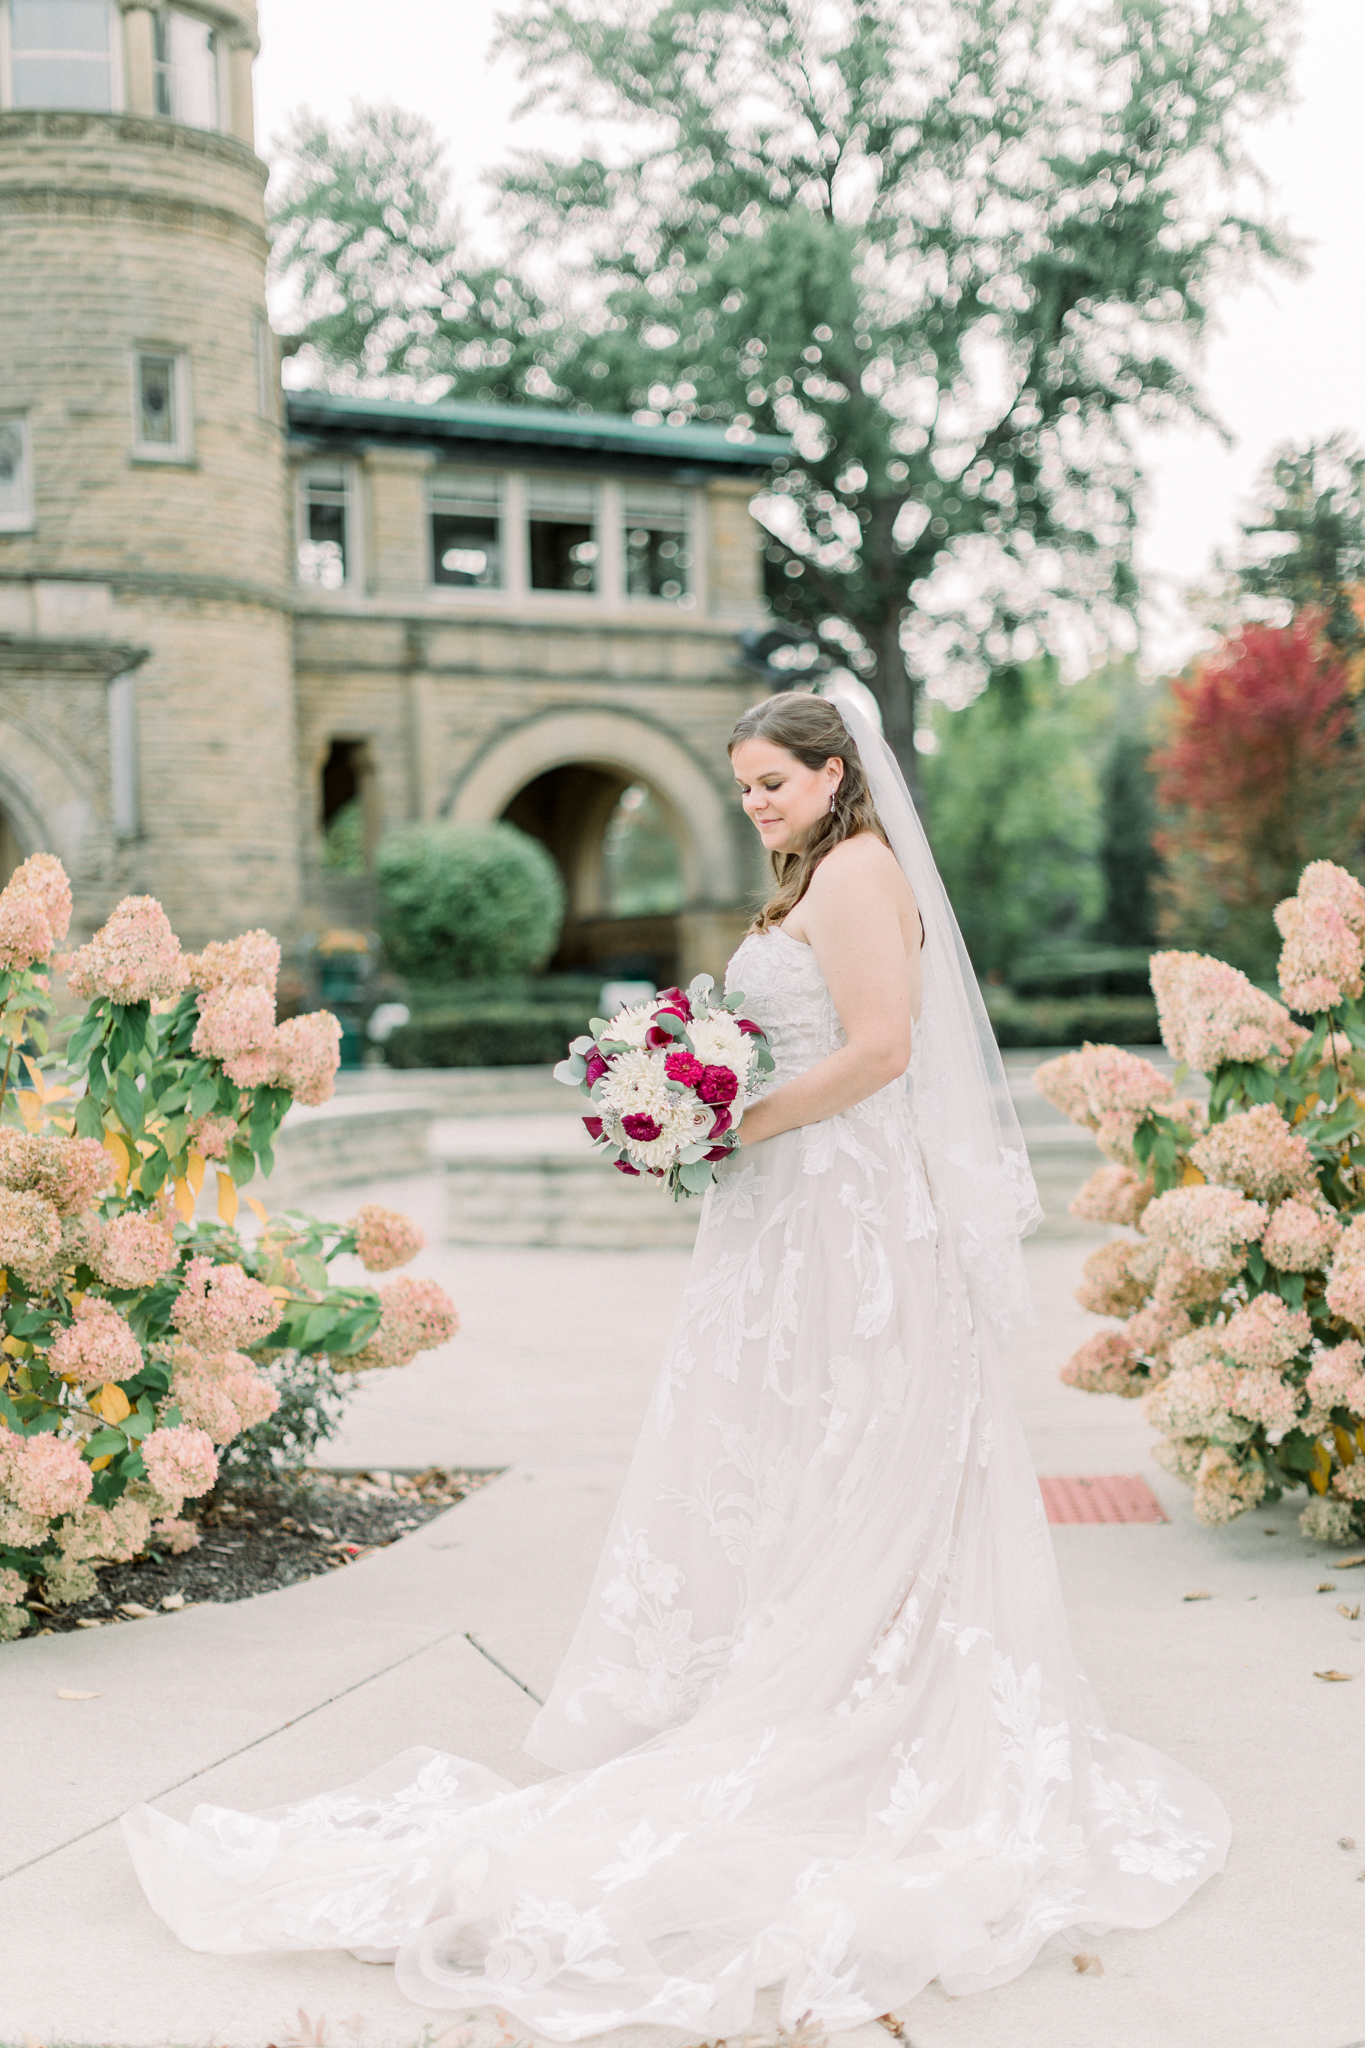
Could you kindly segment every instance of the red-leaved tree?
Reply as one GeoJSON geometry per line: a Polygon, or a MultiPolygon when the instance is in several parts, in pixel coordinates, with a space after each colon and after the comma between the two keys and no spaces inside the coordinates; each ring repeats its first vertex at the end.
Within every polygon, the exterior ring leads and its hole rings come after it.
{"type": "Polygon", "coordinates": [[[1185,945],[1211,947],[1258,979],[1273,975],[1275,933],[1268,914],[1309,860],[1327,858],[1359,872],[1365,835],[1365,793],[1359,723],[1347,665],[1324,637],[1320,616],[1304,610],[1287,626],[1249,625],[1200,664],[1193,675],[1172,685],[1167,741],[1151,758],[1165,824],[1156,841],[1166,870],[1158,886],[1162,935],[1185,945]]]}

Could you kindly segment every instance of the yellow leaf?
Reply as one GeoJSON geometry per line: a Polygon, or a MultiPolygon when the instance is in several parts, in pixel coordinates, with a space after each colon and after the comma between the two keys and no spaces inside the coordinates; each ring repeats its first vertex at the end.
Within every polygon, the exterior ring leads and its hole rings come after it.
{"type": "Polygon", "coordinates": [[[22,1119],[27,1129],[35,1132],[39,1130],[43,1121],[43,1115],[41,1106],[28,1091],[16,1093],[15,1100],[22,1119]]]}
{"type": "Polygon", "coordinates": [[[186,1179],[180,1178],[174,1182],[174,1202],[182,1221],[188,1224],[194,1220],[196,1206],[195,1197],[186,1179]]]}
{"type": "Polygon", "coordinates": [[[1356,1447],[1354,1439],[1346,1429],[1333,1425],[1333,1434],[1343,1466],[1348,1466],[1353,1463],[1356,1455],[1356,1447]]]}
{"type": "Polygon", "coordinates": [[[110,1383],[101,1387],[89,1404],[107,1423],[116,1424],[124,1420],[132,1411],[132,1406],[122,1389],[115,1384],[110,1383]]]}
{"type": "Polygon", "coordinates": [[[131,1164],[131,1158],[128,1147],[123,1137],[114,1131],[106,1130],[103,1140],[105,1149],[109,1152],[115,1163],[117,1181],[120,1192],[125,1191],[131,1164]]]}
{"type": "Polygon", "coordinates": [[[9,1284],[7,1271],[0,1269],[0,1294],[8,1291],[9,1284]]]}
{"type": "Polygon", "coordinates": [[[1205,1177],[1199,1169],[1191,1162],[1187,1161],[1183,1171],[1181,1184],[1189,1186],[1204,1184],[1205,1177]]]}
{"type": "Polygon", "coordinates": [[[235,1220],[238,1208],[238,1196],[236,1186],[231,1175],[217,1172],[218,1192],[217,1207],[219,1219],[229,1225],[235,1220]]]}
{"type": "Polygon", "coordinates": [[[205,1175],[205,1158],[192,1150],[188,1155],[187,1178],[190,1187],[197,1197],[202,1188],[205,1175]]]}
{"type": "Polygon", "coordinates": [[[91,1461],[91,1470],[97,1472],[105,1469],[112,1463],[112,1453],[91,1461]]]}
{"type": "Polygon", "coordinates": [[[255,1214],[263,1227],[268,1227],[270,1219],[264,1204],[254,1197],[247,1196],[243,1198],[248,1206],[255,1214]]]}

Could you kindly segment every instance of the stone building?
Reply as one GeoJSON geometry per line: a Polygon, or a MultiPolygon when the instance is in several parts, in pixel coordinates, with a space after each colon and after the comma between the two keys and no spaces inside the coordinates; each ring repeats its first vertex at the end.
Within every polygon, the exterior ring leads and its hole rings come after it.
{"type": "Polygon", "coordinates": [[[0,0],[0,874],[38,847],[61,853],[76,884],[78,924],[89,929],[127,892],[158,894],[186,944],[259,923],[285,938],[371,914],[364,861],[388,826],[408,819],[513,820],[549,845],[567,878],[570,912],[560,964],[684,974],[721,965],[759,881],[756,845],[733,797],[723,740],[758,687],[735,662],[735,633],[764,620],[751,490],[782,444],[554,411],[475,405],[423,406],[282,391],[265,305],[264,167],[252,148],[253,0],[166,6],[135,0],[0,0]],[[342,816],[354,827],[352,857],[338,867],[331,851],[342,816]],[[652,849],[656,877],[642,894],[634,848],[652,849]],[[650,815],[653,842],[630,835],[650,815]]]}

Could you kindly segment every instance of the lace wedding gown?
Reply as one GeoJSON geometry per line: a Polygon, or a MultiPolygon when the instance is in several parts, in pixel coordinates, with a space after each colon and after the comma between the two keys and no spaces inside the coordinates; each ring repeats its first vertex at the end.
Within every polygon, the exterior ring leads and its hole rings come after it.
{"type": "MultiPolygon", "coordinates": [[[[140,1877],[154,1907],[190,1947],[219,1952],[340,1947],[395,1959],[403,1991],[426,2007],[504,2006],[549,2040],[573,2040],[632,2022],[664,2022],[704,2038],[743,2033],[757,1987],[784,1979],[784,2024],[808,2013],[835,2032],[901,2006],[936,1976],[954,1994],[1000,1984],[1020,1972],[1054,1933],[1154,1925],[1224,1862],[1228,1822],[1215,1796],[1173,1761],[1108,1731],[1073,1660],[1038,1486],[960,1255],[917,1141],[912,1074],[843,1114],[732,1155],[705,1201],[689,1285],[586,1614],[527,1748],[569,1775],[522,1791],[463,1759],[418,1748],[343,1790],[254,1817],[202,1806],[185,1829],[144,1806],[124,1822],[140,1877]]],[[[780,1084],[844,1042],[834,1007],[810,949],[776,929],[743,942],[727,977],[771,1036],[780,1084]]]]}

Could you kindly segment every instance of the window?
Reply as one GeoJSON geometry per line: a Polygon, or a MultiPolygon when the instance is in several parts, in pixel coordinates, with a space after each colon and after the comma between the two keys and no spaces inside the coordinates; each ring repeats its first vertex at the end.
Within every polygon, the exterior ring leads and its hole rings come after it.
{"type": "Polygon", "coordinates": [[[528,483],[528,534],[531,588],[539,590],[590,592],[596,588],[599,553],[595,485],[566,479],[532,479],[528,483]]]}
{"type": "Polygon", "coordinates": [[[135,353],[135,415],[134,454],[142,460],[184,461],[189,458],[191,448],[187,358],[180,351],[148,349],[135,353]]]}
{"type": "Polygon", "coordinates": [[[153,18],[154,107],[157,113],[189,126],[212,129],[219,127],[218,40],[215,31],[199,18],[175,8],[162,9],[153,18]]]}
{"type": "Polygon", "coordinates": [[[115,104],[113,12],[108,0],[10,0],[8,24],[10,61],[9,104],[16,108],[44,108],[110,112],[115,104]]]}
{"type": "Polygon", "coordinates": [[[348,470],[345,462],[313,462],[303,471],[298,564],[298,581],[313,588],[336,591],[346,587],[350,563],[348,470]]]}
{"type": "Polygon", "coordinates": [[[31,464],[28,421],[23,415],[0,415],[0,531],[20,531],[31,527],[33,517],[31,464]]]}
{"type": "Polygon", "coordinates": [[[431,483],[430,512],[433,584],[444,587],[499,588],[504,582],[500,482],[496,476],[473,471],[438,470],[431,483]]]}
{"type": "Polygon", "coordinates": [[[626,589],[629,596],[660,598],[675,602],[686,601],[690,590],[692,558],[689,543],[688,494],[680,488],[635,485],[624,487],[626,589]]]}

